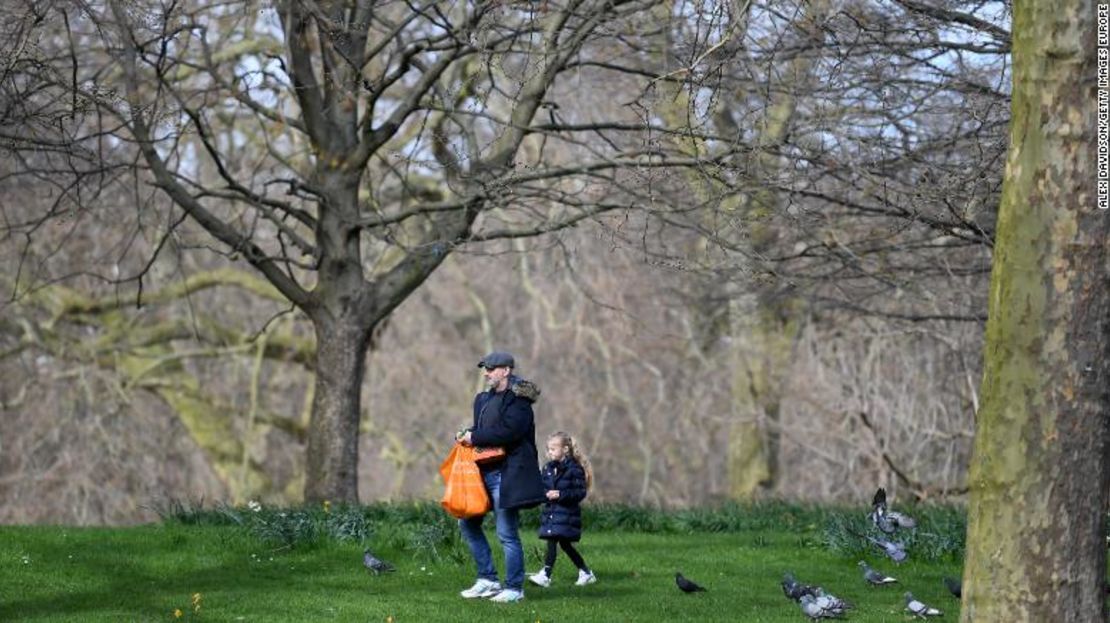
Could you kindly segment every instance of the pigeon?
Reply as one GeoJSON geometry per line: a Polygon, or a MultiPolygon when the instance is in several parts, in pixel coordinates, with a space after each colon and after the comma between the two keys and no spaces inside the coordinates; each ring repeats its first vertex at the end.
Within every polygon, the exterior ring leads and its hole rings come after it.
{"type": "Polygon", "coordinates": [[[785,596],[793,601],[799,601],[802,596],[808,595],[813,597],[817,596],[818,587],[811,586],[798,583],[791,571],[784,574],[781,585],[785,596]]]}
{"type": "Polygon", "coordinates": [[[863,572],[863,578],[870,584],[874,586],[879,586],[887,584],[897,583],[897,580],[893,577],[888,576],[873,569],[864,561],[859,561],[858,566],[860,566],[863,572]]]}
{"type": "Polygon", "coordinates": [[[686,578],[679,572],[676,572],[675,577],[675,582],[679,589],[686,593],[699,592],[703,592],[707,590],[705,588],[686,578]]]}
{"type": "Polygon", "coordinates": [[[883,551],[886,556],[896,563],[901,563],[907,559],[907,554],[905,550],[905,545],[901,542],[891,541],[884,539],[879,539],[866,535],[863,537],[883,551]]]}
{"type": "Polygon", "coordinates": [[[887,508],[886,493],[884,488],[880,487],[873,496],[872,505],[872,509],[868,517],[877,528],[882,532],[886,534],[893,534],[898,527],[887,516],[887,508]]]}
{"type": "Polygon", "coordinates": [[[391,572],[395,571],[395,567],[391,564],[376,557],[371,553],[370,549],[365,549],[363,557],[363,565],[376,575],[382,572],[391,572]]]}
{"type": "Polygon", "coordinates": [[[854,604],[825,592],[822,588],[818,587],[816,589],[815,601],[818,606],[827,611],[842,614],[847,610],[855,608],[854,604]]]}
{"type": "Polygon", "coordinates": [[[942,612],[938,609],[929,606],[915,599],[910,591],[904,594],[906,602],[906,610],[910,612],[917,617],[924,618],[935,616],[942,616],[942,612]]]}
{"type": "Polygon", "coordinates": [[[961,580],[950,576],[943,576],[943,582],[948,590],[955,598],[960,599],[962,598],[962,585],[961,580]]]}
{"type": "Polygon", "coordinates": [[[899,528],[911,529],[916,527],[916,521],[906,514],[888,509],[885,489],[880,487],[873,496],[871,512],[868,516],[876,527],[882,532],[889,535],[894,533],[899,528]]]}
{"type": "Polygon", "coordinates": [[[843,618],[843,610],[839,611],[828,609],[820,602],[819,598],[809,594],[803,594],[798,601],[800,607],[803,613],[812,621],[824,618],[830,619],[835,618],[843,618]]]}

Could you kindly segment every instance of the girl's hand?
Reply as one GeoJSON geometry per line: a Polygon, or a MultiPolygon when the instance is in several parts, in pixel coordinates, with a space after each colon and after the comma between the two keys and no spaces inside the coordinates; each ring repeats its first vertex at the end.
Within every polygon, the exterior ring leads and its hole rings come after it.
{"type": "Polygon", "coordinates": [[[552,500],[558,499],[560,496],[558,490],[550,490],[546,492],[547,499],[552,500]]]}

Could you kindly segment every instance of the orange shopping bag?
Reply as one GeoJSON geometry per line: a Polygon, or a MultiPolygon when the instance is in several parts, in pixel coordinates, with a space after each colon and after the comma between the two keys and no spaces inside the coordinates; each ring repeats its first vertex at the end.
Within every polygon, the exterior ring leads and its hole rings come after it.
{"type": "Polygon", "coordinates": [[[490,510],[490,502],[478,466],[475,461],[475,451],[473,447],[468,447],[457,442],[440,467],[440,473],[446,485],[441,504],[449,514],[460,519],[478,516],[490,510]]]}

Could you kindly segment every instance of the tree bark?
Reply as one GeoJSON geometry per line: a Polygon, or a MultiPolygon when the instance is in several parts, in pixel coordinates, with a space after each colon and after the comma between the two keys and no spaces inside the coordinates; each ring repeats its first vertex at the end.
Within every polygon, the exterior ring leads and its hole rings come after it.
{"type": "MultiPolygon", "coordinates": [[[[778,471],[779,435],[784,386],[796,339],[800,331],[800,303],[789,306],[762,302],[756,311],[756,319],[748,328],[747,342],[752,348],[746,353],[734,347],[732,351],[733,375],[730,390],[735,411],[750,413],[753,417],[733,419],[729,431],[727,462],[729,489],[729,498],[737,500],[749,500],[774,486],[778,471]]],[[[733,312],[734,318],[739,318],[739,312],[733,312]]]]}
{"type": "Polygon", "coordinates": [[[1105,515],[1110,472],[1107,459],[1110,373],[1110,268],[1107,263],[1110,214],[1095,209],[1092,127],[1095,120],[1095,4],[1081,0],[1053,1],[1014,2],[1014,74],[1011,135],[992,272],[980,411],[969,480],[971,489],[962,621],[1105,621],[1103,586],[1106,576],[1105,515]]]}
{"type": "Polygon", "coordinates": [[[328,322],[314,321],[317,340],[317,358],[315,386],[306,457],[305,502],[333,501],[358,502],[358,430],[361,412],[360,403],[360,389],[365,370],[365,357],[369,347],[371,332],[361,323],[351,319],[341,319],[328,322]]]}
{"type": "MultiPolygon", "coordinates": [[[[774,486],[777,476],[784,378],[790,365],[793,346],[798,336],[805,307],[795,295],[775,291],[759,291],[753,323],[747,320],[737,300],[733,299],[726,314],[733,335],[747,331],[751,351],[746,353],[733,347],[733,378],[731,389],[734,410],[754,416],[735,418],[729,431],[727,462],[730,499],[750,499],[774,486]]],[[[780,225],[773,221],[782,207],[777,193],[761,185],[763,179],[773,179],[781,173],[785,163],[776,153],[794,124],[800,86],[815,80],[812,71],[816,57],[801,53],[790,62],[783,78],[768,91],[768,108],[760,125],[752,165],[756,172],[753,186],[758,189],[744,197],[738,209],[748,223],[752,254],[757,257],[772,255],[778,242],[780,225]]],[[[823,44],[824,32],[816,26],[827,19],[830,8],[828,0],[818,0],[808,3],[796,40],[819,50],[823,44]]]]}

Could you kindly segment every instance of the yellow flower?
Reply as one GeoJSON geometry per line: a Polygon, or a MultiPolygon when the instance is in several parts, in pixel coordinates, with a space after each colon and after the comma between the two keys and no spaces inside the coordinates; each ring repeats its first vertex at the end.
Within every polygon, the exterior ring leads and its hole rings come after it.
{"type": "Polygon", "coordinates": [[[324,513],[329,513],[330,511],[330,501],[326,500],[324,501],[323,502],[323,509],[324,513]]]}
{"type": "Polygon", "coordinates": [[[177,618],[181,618],[183,615],[183,611],[180,609],[175,609],[173,613],[174,617],[177,618]]]}
{"type": "Polygon", "coordinates": [[[195,612],[199,612],[201,606],[201,602],[202,596],[200,592],[192,594],[192,603],[195,612]]]}

